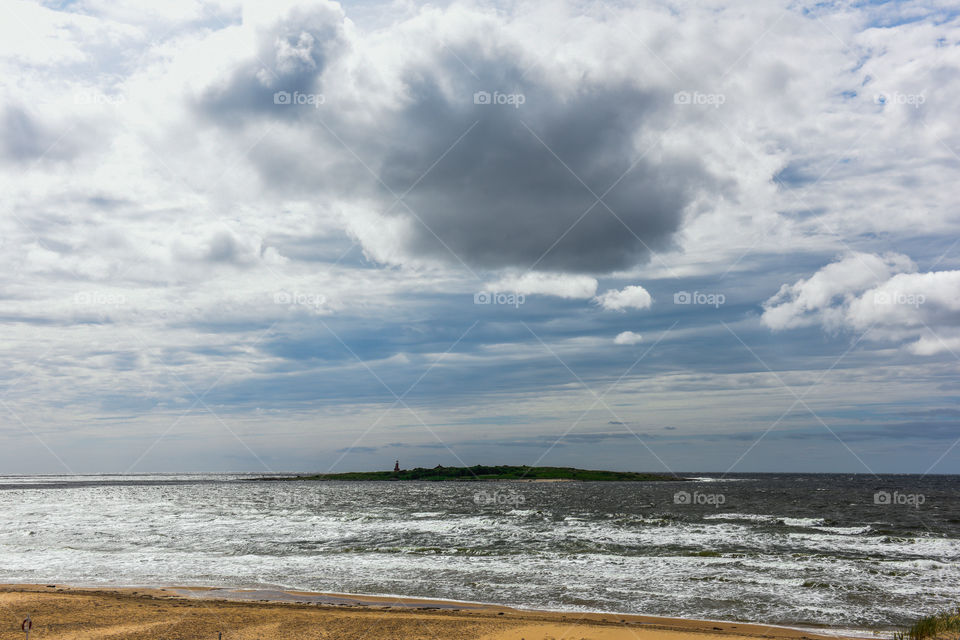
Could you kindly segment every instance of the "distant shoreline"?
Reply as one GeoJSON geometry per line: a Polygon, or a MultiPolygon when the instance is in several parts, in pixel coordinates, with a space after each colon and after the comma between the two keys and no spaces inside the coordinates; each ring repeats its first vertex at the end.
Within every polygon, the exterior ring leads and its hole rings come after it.
{"type": "Polygon", "coordinates": [[[497,466],[478,465],[467,467],[444,467],[439,465],[433,468],[419,468],[384,471],[308,474],[292,476],[256,478],[260,481],[409,481],[444,482],[497,481],[548,482],[592,481],[597,482],[634,482],[687,481],[687,478],[663,474],[582,469],[566,467],[538,467],[501,465],[497,466]]]}

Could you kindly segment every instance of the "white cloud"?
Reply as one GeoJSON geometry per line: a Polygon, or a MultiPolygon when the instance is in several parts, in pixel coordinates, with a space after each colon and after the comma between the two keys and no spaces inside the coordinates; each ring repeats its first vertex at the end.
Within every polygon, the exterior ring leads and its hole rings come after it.
{"type": "Polygon", "coordinates": [[[770,329],[779,330],[819,323],[829,330],[869,331],[867,339],[898,343],[913,340],[909,350],[919,355],[929,355],[953,349],[960,337],[960,271],[916,272],[916,265],[904,255],[890,254],[883,256],[868,254],[853,254],[823,267],[810,277],[782,287],[780,291],[766,302],[762,320],[770,329]]]}
{"type": "Polygon", "coordinates": [[[652,297],[642,286],[630,285],[619,291],[612,289],[596,297],[594,301],[605,310],[620,311],[624,311],[628,309],[649,309],[652,303],[652,297]]]}
{"type": "Polygon", "coordinates": [[[960,312],[960,270],[921,273],[902,273],[867,291],[852,302],[847,314],[848,322],[858,328],[877,323],[896,325],[910,325],[923,324],[924,319],[921,315],[933,321],[943,321],[960,312]]]}
{"type": "Polygon", "coordinates": [[[642,335],[631,331],[625,331],[618,334],[614,339],[614,343],[618,345],[634,345],[640,343],[642,340],[642,335]]]}
{"type": "Polygon", "coordinates": [[[808,278],[799,280],[791,285],[784,284],[777,294],[764,303],[763,322],[772,329],[777,330],[812,324],[819,322],[829,327],[836,327],[839,319],[834,312],[837,300],[848,299],[856,292],[886,280],[894,273],[913,270],[917,267],[907,256],[896,254],[881,256],[863,253],[850,253],[838,261],[825,266],[808,278]]]}
{"type": "Polygon", "coordinates": [[[525,295],[543,295],[554,296],[567,299],[587,299],[594,296],[598,285],[597,280],[591,277],[582,275],[558,274],[532,272],[516,276],[507,276],[496,282],[487,284],[484,290],[499,292],[510,292],[525,295]]]}
{"type": "Polygon", "coordinates": [[[960,354],[960,336],[944,338],[938,335],[932,336],[921,336],[919,340],[909,346],[909,350],[916,355],[932,355],[944,352],[949,352],[955,355],[960,354]]]}

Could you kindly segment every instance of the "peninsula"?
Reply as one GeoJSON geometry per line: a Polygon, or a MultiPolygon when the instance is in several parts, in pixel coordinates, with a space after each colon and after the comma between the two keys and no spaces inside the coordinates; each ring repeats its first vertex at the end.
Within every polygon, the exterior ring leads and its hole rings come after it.
{"type": "Polygon", "coordinates": [[[275,480],[357,481],[570,481],[617,481],[638,482],[661,481],[683,481],[683,478],[662,474],[581,469],[565,467],[497,466],[444,467],[439,465],[433,468],[395,469],[391,471],[377,471],[315,474],[268,479],[275,480]]]}

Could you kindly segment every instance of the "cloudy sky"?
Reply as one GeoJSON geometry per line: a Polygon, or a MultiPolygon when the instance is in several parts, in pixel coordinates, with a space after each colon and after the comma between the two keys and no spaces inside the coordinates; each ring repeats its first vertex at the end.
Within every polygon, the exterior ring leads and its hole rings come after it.
{"type": "Polygon", "coordinates": [[[0,21],[0,350],[0,473],[341,470],[485,463],[540,464],[657,471],[804,471],[960,473],[960,12],[949,2],[437,2],[122,2],[5,2],[0,21]]]}

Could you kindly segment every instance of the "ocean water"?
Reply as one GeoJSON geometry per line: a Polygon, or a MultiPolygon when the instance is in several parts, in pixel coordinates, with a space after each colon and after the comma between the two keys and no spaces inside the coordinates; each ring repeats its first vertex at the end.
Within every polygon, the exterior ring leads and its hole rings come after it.
{"type": "Polygon", "coordinates": [[[270,482],[237,475],[150,476],[0,477],[0,582],[118,585],[200,585],[248,588],[260,587],[453,599],[547,609],[601,611],[872,630],[888,629],[960,602],[960,476],[734,475],[689,474],[696,481],[653,483],[418,483],[270,482]]]}

